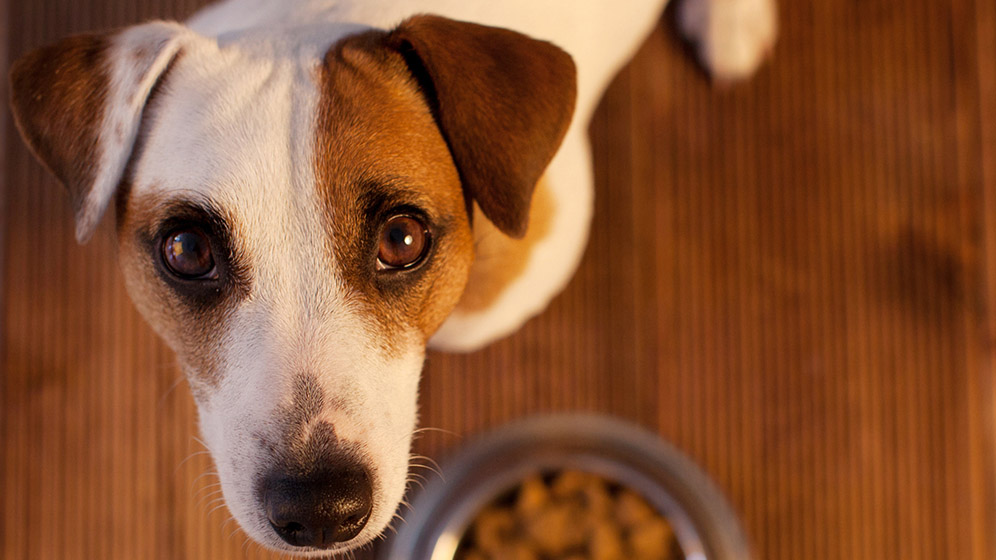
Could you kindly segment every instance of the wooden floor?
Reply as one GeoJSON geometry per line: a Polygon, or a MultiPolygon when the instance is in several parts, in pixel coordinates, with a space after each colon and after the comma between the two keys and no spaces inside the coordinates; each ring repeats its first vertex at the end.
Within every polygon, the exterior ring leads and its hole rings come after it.
{"type": "MultiPolygon", "coordinates": [[[[758,559],[995,559],[996,552],[996,9],[993,0],[782,0],[782,36],[773,60],[749,83],[725,89],[711,87],[666,22],[613,84],[591,127],[596,157],[597,213],[590,247],[576,279],[545,313],[509,339],[471,356],[430,355],[422,387],[422,424],[454,433],[429,431],[417,441],[417,451],[440,459],[478,432],[531,413],[587,409],[611,413],[658,431],[701,464],[736,507],[758,559]]],[[[85,248],[74,244],[66,195],[26,153],[5,112],[0,117],[2,166],[2,378],[0,388],[0,557],[7,559],[268,558],[246,539],[219,504],[209,461],[196,441],[195,408],[169,353],[141,321],[122,291],[109,222],[85,248]]],[[[2,0],[0,60],[74,31],[124,24],[155,16],[186,17],[198,0],[2,0]]]]}

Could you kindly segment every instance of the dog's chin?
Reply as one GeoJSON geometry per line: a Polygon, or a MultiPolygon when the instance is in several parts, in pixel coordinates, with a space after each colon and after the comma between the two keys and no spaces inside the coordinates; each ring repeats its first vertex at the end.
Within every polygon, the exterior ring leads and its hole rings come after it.
{"type": "Polygon", "coordinates": [[[379,533],[372,533],[367,536],[367,531],[348,542],[335,545],[326,549],[292,546],[281,540],[273,531],[269,529],[269,535],[257,536],[251,531],[246,530],[247,535],[261,546],[272,551],[291,556],[305,558],[337,558],[368,546],[377,540],[379,533]]]}
{"type": "Polygon", "coordinates": [[[367,531],[348,542],[339,544],[326,549],[322,549],[311,547],[298,547],[287,544],[270,531],[271,535],[265,540],[257,538],[250,534],[250,537],[267,549],[283,554],[305,558],[336,558],[371,545],[377,538],[378,533],[364,537],[367,531]]]}

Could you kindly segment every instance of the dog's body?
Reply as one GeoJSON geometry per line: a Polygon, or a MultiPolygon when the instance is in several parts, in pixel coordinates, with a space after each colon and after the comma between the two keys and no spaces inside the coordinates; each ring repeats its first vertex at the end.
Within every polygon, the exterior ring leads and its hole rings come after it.
{"type": "MultiPolygon", "coordinates": [[[[391,520],[405,489],[418,382],[426,345],[467,351],[512,332],[560,291],[581,259],[592,207],[592,180],[585,126],[606,84],[659,20],[663,0],[470,2],[466,0],[378,1],[299,1],[232,0],[207,8],[184,25],[156,21],[110,34],[76,37],[26,56],[12,68],[13,110],[25,139],[74,195],[79,239],[88,238],[107,206],[116,203],[122,267],[135,304],[177,353],[197,399],[204,438],[215,460],[228,506],[249,536],[270,547],[304,554],[346,550],[374,540],[391,520]]],[[[731,62],[731,75],[751,70],[774,36],[769,0],[711,0],[720,5],[760,4],[759,23],[744,23],[751,56],[731,62]]],[[[683,20],[686,29],[699,35],[712,33],[698,1],[683,20]]],[[[706,40],[702,55],[708,62],[718,47],[706,40]]]]}

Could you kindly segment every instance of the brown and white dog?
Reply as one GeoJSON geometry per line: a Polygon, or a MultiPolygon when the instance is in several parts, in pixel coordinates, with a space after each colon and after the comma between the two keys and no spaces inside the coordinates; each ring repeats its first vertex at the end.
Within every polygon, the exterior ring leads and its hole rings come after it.
{"type": "MultiPolygon", "coordinates": [[[[12,106],[20,131],[34,152],[68,188],[75,208],[77,239],[87,241],[108,205],[115,203],[121,262],[129,292],[143,315],[178,355],[197,401],[204,440],[214,458],[229,509],[248,534],[265,546],[288,552],[318,555],[348,550],[374,540],[391,521],[406,486],[411,437],[416,423],[417,386],[427,344],[450,350],[472,350],[513,331],[561,290],[581,258],[592,208],[592,178],[585,128],[603,89],[660,18],[664,0],[506,0],[499,2],[460,0],[232,0],[207,8],[185,24],[158,21],[107,33],[77,36],[27,54],[11,68],[12,106]]],[[[752,72],[775,37],[772,0],[689,0],[679,14],[684,31],[698,39],[703,60],[721,78],[752,72]]]]}

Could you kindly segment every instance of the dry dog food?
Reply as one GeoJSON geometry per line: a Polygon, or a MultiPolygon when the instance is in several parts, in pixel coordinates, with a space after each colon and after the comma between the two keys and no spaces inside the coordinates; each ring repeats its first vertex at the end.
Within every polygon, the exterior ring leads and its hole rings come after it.
{"type": "Polygon", "coordinates": [[[574,470],[565,470],[550,474],[532,476],[482,509],[474,519],[460,544],[456,556],[457,560],[677,560],[684,558],[667,520],[652,508],[642,496],[627,488],[593,474],[574,470]]]}

